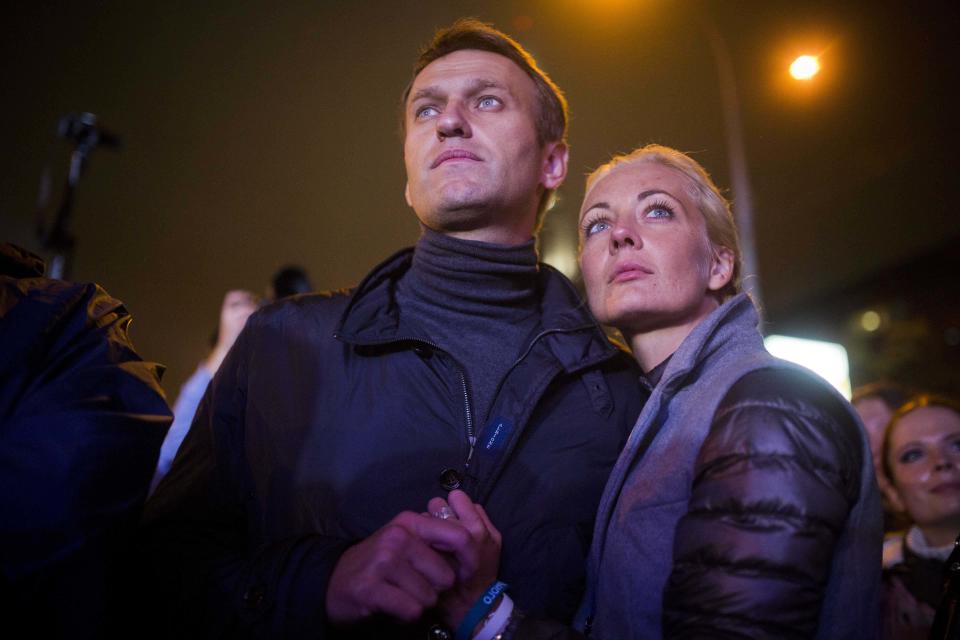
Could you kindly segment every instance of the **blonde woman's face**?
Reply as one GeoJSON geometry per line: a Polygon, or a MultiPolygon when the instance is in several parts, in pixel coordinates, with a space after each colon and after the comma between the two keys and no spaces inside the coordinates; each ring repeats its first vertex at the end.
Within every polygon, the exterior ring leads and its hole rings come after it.
{"type": "Polygon", "coordinates": [[[672,324],[685,324],[707,315],[718,304],[712,293],[722,288],[732,276],[732,253],[722,249],[718,251],[709,241],[704,220],[693,196],[689,179],[677,170],[642,160],[616,166],[594,183],[586,195],[580,214],[581,267],[591,310],[601,322],[633,333],[672,324]]]}

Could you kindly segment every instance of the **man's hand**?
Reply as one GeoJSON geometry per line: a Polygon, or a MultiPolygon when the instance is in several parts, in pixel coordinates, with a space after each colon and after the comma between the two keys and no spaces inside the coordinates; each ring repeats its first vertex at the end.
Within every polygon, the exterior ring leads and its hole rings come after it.
{"type": "Polygon", "coordinates": [[[444,521],[461,527],[470,535],[462,540],[462,544],[452,546],[445,541],[426,539],[436,548],[450,553],[455,560],[456,582],[455,586],[443,594],[440,601],[440,606],[445,622],[452,628],[456,629],[473,605],[497,578],[502,540],[500,532],[493,525],[482,506],[474,503],[464,491],[454,490],[448,496],[449,504],[441,498],[433,498],[427,507],[432,514],[441,513],[445,507],[456,517],[444,521]]]}
{"type": "Polygon", "coordinates": [[[326,608],[328,619],[335,625],[341,626],[356,623],[376,614],[383,614],[405,622],[411,622],[420,618],[423,612],[436,604],[440,593],[452,587],[456,577],[450,563],[440,551],[468,546],[469,533],[461,526],[438,519],[404,511],[368,538],[347,550],[341,557],[334,569],[327,589],[326,608]]]}

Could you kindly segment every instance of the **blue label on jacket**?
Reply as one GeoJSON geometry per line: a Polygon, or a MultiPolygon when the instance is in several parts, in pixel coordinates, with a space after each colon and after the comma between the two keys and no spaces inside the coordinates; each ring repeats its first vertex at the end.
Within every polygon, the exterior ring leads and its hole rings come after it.
{"type": "Polygon", "coordinates": [[[509,439],[513,426],[511,421],[502,417],[496,417],[487,425],[483,432],[482,439],[482,446],[485,451],[493,452],[502,449],[505,444],[509,439]]]}

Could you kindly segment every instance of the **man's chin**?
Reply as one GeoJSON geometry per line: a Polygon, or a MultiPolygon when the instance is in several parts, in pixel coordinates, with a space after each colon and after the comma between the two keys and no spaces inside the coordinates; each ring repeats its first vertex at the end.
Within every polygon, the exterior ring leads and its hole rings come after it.
{"type": "Polygon", "coordinates": [[[462,232],[479,230],[489,226],[491,218],[483,212],[472,208],[465,208],[456,210],[447,210],[433,215],[426,225],[438,231],[445,232],[462,232]]]}
{"type": "Polygon", "coordinates": [[[437,208],[438,212],[449,212],[454,213],[464,211],[489,209],[492,203],[492,194],[472,183],[448,184],[439,193],[437,208]]]}
{"type": "Polygon", "coordinates": [[[496,208],[496,204],[489,198],[482,197],[474,193],[468,195],[462,194],[458,197],[448,197],[443,199],[429,217],[433,221],[447,229],[463,231],[481,228],[490,222],[493,218],[491,212],[496,208]]]}

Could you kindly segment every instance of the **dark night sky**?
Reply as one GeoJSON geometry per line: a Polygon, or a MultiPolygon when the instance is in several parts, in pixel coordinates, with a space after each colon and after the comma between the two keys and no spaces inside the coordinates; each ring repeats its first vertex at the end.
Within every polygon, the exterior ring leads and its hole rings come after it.
{"type": "Polygon", "coordinates": [[[960,220],[953,202],[957,172],[960,9],[956,3],[607,0],[448,2],[224,2],[220,3],[30,2],[5,12],[2,54],[4,150],[0,172],[0,236],[37,250],[33,230],[38,179],[46,163],[60,181],[69,147],[53,137],[58,118],[69,111],[91,111],[126,140],[123,152],[96,151],[81,185],[74,226],[79,242],[74,279],[98,281],[128,305],[135,318],[133,337],[143,357],[169,365],[165,386],[171,396],[202,356],[225,289],[242,287],[263,291],[270,274],[284,262],[305,264],[319,288],[349,287],[379,260],[415,240],[419,227],[402,198],[404,178],[395,106],[418,48],[436,28],[466,14],[492,21],[525,44],[568,95],[572,111],[570,176],[543,235],[547,261],[571,248],[584,174],[612,154],[652,141],[692,151],[724,187],[729,186],[718,80],[700,20],[714,24],[726,39],[737,75],[753,189],[762,283],[771,315],[784,314],[797,305],[960,238],[960,220]],[[803,87],[784,76],[792,56],[810,51],[822,54],[823,73],[803,87]]]}

